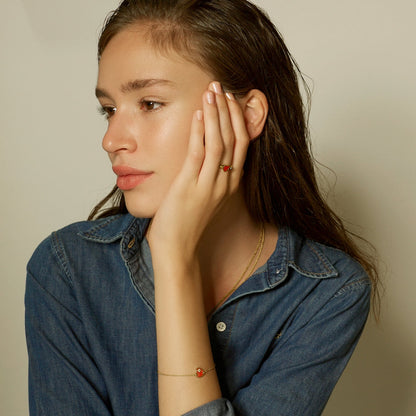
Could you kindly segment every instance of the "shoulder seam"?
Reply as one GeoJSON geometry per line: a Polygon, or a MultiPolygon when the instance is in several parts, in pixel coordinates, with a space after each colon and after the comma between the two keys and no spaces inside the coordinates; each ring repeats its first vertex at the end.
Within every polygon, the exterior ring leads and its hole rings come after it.
{"type": "Polygon", "coordinates": [[[63,245],[62,245],[57,232],[53,232],[51,236],[51,244],[58,260],[63,270],[66,277],[67,277],[68,282],[72,287],[73,281],[72,276],[67,266],[68,262],[68,259],[65,252],[63,245]]]}
{"type": "Polygon", "coordinates": [[[359,289],[365,286],[371,286],[371,282],[369,278],[365,275],[364,277],[349,283],[336,292],[334,296],[335,297],[339,296],[347,292],[351,292],[351,291],[359,289]]]}
{"type": "Polygon", "coordinates": [[[31,272],[29,269],[27,273],[28,278],[32,279],[40,289],[49,295],[47,296],[49,296],[54,299],[54,301],[58,303],[66,310],[78,320],[81,321],[81,317],[65,306],[55,295],[45,288],[31,272]]]}

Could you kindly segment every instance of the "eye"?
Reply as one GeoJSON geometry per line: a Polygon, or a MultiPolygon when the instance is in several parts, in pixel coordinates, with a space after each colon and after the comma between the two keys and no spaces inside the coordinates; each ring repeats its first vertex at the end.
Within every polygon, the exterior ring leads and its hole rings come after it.
{"type": "Polygon", "coordinates": [[[163,105],[162,103],[150,100],[141,100],[140,103],[140,109],[144,111],[149,112],[155,111],[160,109],[163,105]]]}
{"type": "Polygon", "coordinates": [[[115,113],[116,112],[116,108],[112,106],[101,106],[99,107],[98,108],[98,112],[103,115],[104,115],[107,120],[111,118],[115,113]]]}

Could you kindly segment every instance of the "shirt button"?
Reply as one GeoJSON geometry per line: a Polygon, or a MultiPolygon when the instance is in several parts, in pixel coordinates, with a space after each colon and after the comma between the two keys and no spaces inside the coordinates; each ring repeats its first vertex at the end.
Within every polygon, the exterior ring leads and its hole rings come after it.
{"type": "Polygon", "coordinates": [[[130,249],[134,246],[135,242],[135,238],[134,238],[129,242],[128,247],[128,249],[130,249]]]}
{"type": "Polygon", "coordinates": [[[224,332],[225,331],[227,326],[226,325],[224,322],[218,322],[216,326],[217,331],[222,332],[224,332]]]}

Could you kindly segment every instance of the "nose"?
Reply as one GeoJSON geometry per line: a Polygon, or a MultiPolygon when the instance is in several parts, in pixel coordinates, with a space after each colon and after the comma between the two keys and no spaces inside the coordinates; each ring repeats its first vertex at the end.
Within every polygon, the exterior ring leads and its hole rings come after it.
{"type": "Polygon", "coordinates": [[[134,152],[137,147],[136,137],[132,123],[124,116],[123,118],[121,114],[117,114],[112,117],[110,121],[106,132],[103,138],[102,142],[102,146],[104,150],[108,153],[127,152],[134,152]]]}

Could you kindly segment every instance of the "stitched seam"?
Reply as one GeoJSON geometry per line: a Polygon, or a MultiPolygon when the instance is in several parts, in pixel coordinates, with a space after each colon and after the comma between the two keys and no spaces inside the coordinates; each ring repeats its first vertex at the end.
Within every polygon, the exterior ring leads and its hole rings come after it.
{"type": "Polygon", "coordinates": [[[28,277],[30,277],[36,284],[39,288],[49,296],[70,314],[75,317],[78,321],[82,322],[81,318],[71,310],[66,307],[59,299],[45,288],[29,270],[28,272],[28,277]]]}
{"type": "Polygon", "coordinates": [[[56,232],[52,233],[52,242],[51,240],[52,247],[60,265],[63,270],[66,277],[67,277],[68,282],[72,287],[72,280],[73,282],[72,276],[68,267],[67,268],[68,260],[65,251],[60,241],[56,232]]]}
{"type": "Polygon", "coordinates": [[[329,268],[325,273],[317,273],[305,270],[297,265],[295,262],[291,261],[289,261],[288,264],[290,265],[296,270],[305,275],[310,276],[325,276],[330,272],[329,268]]]}
{"type": "MultiPolygon", "coordinates": [[[[91,229],[87,232],[80,233],[80,235],[85,237],[88,238],[92,238],[96,241],[104,242],[110,240],[107,238],[101,237],[96,235],[96,233],[106,227],[110,224],[118,219],[119,219],[120,215],[118,215],[106,221],[99,225],[95,225],[91,231],[91,229]]],[[[115,236],[111,237],[114,238],[118,238],[115,236]]]]}
{"type": "Polygon", "coordinates": [[[231,338],[232,332],[234,326],[235,318],[237,313],[238,307],[239,309],[240,302],[237,302],[235,306],[234,311],[231,322],[230,329],[228,332],[228,336],[226,341],[224,345],[224,351],[227,351],[228,349],[231,338]]]}
{"type": "Polygon", "coordinates": [[[340,289],[334,296],[334,298],[344,294],[345,293],[350,292],[354,290],[360,289],[365,286],[371,286],[371,282],[367,276],[353,282],[349,283],[340,289]]]}
{"type": "Polygon", "coordinates": [[[332,271],[331,270],[327,265],[327,260],[321,256],[320,252],[318,252],[312,244],[307,240],[307,243],[309,247],[316,255],[321,261],[323,263],[324,267],[327,271],[328,273],[332,271]]]}

